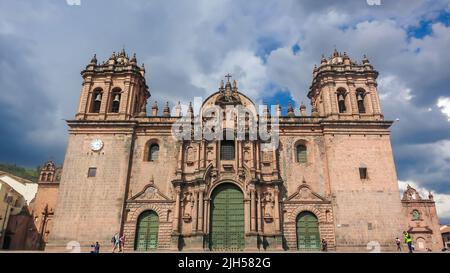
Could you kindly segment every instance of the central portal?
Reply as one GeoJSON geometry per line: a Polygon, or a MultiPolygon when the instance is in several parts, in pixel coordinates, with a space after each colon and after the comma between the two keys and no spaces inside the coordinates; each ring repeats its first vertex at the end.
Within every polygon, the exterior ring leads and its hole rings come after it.
{"type": "Polygon", "coordinates": [[[244,231],[244,199],[243,194],[239,187],[229,183],[226,183],[218,186],[213,192],[211,198],[211,205],[210,238],[210,249],[221,251],[240,250],[244,249],[245,244],[244,231]]]}

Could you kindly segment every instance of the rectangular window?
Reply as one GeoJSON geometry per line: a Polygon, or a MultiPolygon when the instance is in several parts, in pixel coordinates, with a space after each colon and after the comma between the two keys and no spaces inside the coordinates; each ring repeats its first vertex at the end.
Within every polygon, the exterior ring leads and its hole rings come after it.
{"type": "Polygon", "coordinates": [[[220,156],[221,160],[234,160],[235,156],[235,150],[234,141],[230,141],[229,140],[225,141],[222,141],[221,143],[220,156]]]}
{"type": "Polygon", "coordinates": [[[88,170],[88,177],[95,177],[96,175],[96,168],[94,167],[90,168],[88,170]]]}
{"type": "Polygon", "coordinates": [[[367,168],[363,167],[364,168],[359,168],[360,179],[367,179],[368,177],[367,172],[367,168]]]}

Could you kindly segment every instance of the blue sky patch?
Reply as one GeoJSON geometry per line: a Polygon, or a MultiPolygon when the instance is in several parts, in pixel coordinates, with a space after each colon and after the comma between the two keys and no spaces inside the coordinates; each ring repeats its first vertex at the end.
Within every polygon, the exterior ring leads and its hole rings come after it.
{"type": "Polygon", "coordinates": [[[267,58],[270,54],[273,51],[281,47],[282,47],[282,43],[273,38],[269,37],[261,37],[257,39],[257,46],[256,55],[262,59],[264,63],[266,62],[267,58]]]}
{"type": "Polygon", "coordinates": [[[450,24],[450,12],[444,10],[444,11],[440,12],[438,16],[436,18],[427,20],[421,20],[417,26],[408,26],[407,28],[407,32],[408,38],[412,38],[421,39],[426,36],[432,34],[432,25],[436,23],[441,23],[448,27],[450,24]]]}
{"type": "MultiPolygon", "coordinates": [[[[264,92],[266,93],[270,93],[270,96],[267,96],[263,97],[263,103],[270,106],[280,104],[282,109],[282,115],[287,115],[287,107],[290,100],[294,108],[296,107],[296,104],[291,95],[291,94],[290,90],[275,83],[271,82],[264,88],[270,92],[264,92]]],[[[276,113],[271,113],[274,114],[276,113]]]]}
{"type": "Polygon", "coordinates": [[[291,49],[292,49],[293,54],[295,55],[299,52],[301,51],[301,47],[297,44],[293,45],[291,49]]]}

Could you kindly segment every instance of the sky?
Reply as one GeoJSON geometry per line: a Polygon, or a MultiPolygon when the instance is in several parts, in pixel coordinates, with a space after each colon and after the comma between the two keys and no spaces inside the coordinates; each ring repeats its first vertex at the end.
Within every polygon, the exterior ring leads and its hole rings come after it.
{"type": "Polygon", "coordinates": [[[167,100],[172,107],[179,100],[185,105],[195,97],[205,98],[216,91],[225,74],[230,73],[237,82],[239,89],[258,103],[282,104],[284,112],[290,99],[298,112],[299,102],[304,102],[310,112],[309,100],[306,96],[312,80],[312,68],[320,63],[321,55],[330,56],[335,48],[359,62],[365,53],[379,74],[378,87],[382,109],[386,119],[395,121],[392,127],[392,142],[400,188],[410,184],[424,192],[433,191],[442,223],[450,223],[450,75],[450,2],[442,0],[353,0],[344,1],[324,0],[267,0],[197,0],[136,0],[132,1],[102,0],[0,0],[0,162],[15,163],[22,166],[35,167],[50,159],[62,164],[67,142],[67,127],[65,120],[73,118],[78,104],[82,79],[80,74],[95,52],[99,61],[105,60],[114,52],[125,48],[130,55],[135,52],[140,63],[145,63],[147,80],[152,95],[148,107],[156,100],[161,105],[167,100]]]}

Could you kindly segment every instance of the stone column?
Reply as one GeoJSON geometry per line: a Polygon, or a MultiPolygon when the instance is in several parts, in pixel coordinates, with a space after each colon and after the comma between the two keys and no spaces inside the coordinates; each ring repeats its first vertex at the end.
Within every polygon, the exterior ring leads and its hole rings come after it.
{"type": "Polygon", "coordinates": [[[359,114],[358,104],[357,103],[356,90],[353,86],[349,84],[348,86],[349,92],[347,96],[350,96],[351,108],[351,113],[354,114],[359,114]]]}
{"type": "Polygon", "coordinates": [[[261,200],[261,196],[259,191],[257,191],[257,228],[258,232],[262,232],[262,230],[263,218],[261,214],[262,214],[261,200]]]}
{"type": "Polygon", "coordinates": [[[370,91],[369,91],[365,93],[364,102],[366,109],[366,113],[369,114],[374,114],[374,109],[372,99],[373,93],[370,91]]]}
{"type": "Polygon", "coordinates": [[[199,206],[198,224],[198,230],[203,232],[204,231],[203,226],[203,219],[204,201],[203,199],[204,191],[202,188],[199,192],[199,202],[198,200],[199,206]]]}
{"type": "Polygon", "coordinates": [[[200,140],[198,143],[197,158],[197,169],[200,169],[201,167],[201,155],[202,143],[200,140]]]}
{"type": "Polygon", "coordinates": [[[381,111],[379,102],[375,86],[372,84],[368,86],[371,94],[371,98],[373,107],[373,114],[381,114],[381,111]]]}
{"type": "Polygon", "coordinates": [[[260,172],[260,144],[259,142],[255,142],[256,150],[255,148],[256,152],[256,169],[259,174],[260,172]]]}
{"type": "Polygon", "coordinates": [[[197,218],[198,200],[198,191],[194,189],[193,191],[193,195],[194,203],[192,213],[192,232],[195,233],[196,233],[197,229],[197,218]]]}
{"type": "Polygon", "coordinates": [[[204,225],[204,229],[205,233],[209,234],[209,230],[210,214],[210,208],[209,210],[210,204],[210,199],[208,198],[204,200],[205,208],[205,213],[204,218],[205,220],[204,225]]]}
{"type": "Polygon", "coordinates": [[[203,138],[201,141],[201,145],[200,160],[200,168],[204,169],[205,167],[206,169],[206,160],[207,162],[206,153],[206,142],[203,138]]]}
{"type": "Polygon", "coordinates": [[[276,186],[274,190],[274,200],[275,204],[273,205],[275,206],[274,209],[275,230],[277,233],[280,232],[280,217],[279,200],[279,193],[278,186],[276,186]]]}
{"type": "Polygon", "coordinates": [[[338,114],[339,112],[337,104],[337,100],[334,88],[330,85],[332,84],[328,84],[327,86],[329,98],[331,106],[331,113],[334,114],[338,114]]]}
{"type": "Polygon", "coordinates": [[[327,87],[325,88],[324,88],[320,91],[321,93],[324,106],[324,113],[320,113],[323,114],[326,116],[332,113],[332,105],[330,99],[329,93],[329,89],[327,87]]]}
{"type": "Polygon", "coordinates": [[[176,172],[178,176],[178,178],[181,178],[182,171],[183,165],[183,154],[184,146],[183,141],[179,141],[179,151],[177,161],[177,170],[176,172]]]}
{"type": "Polygon", "coordinates": [[[251,215],[251,203],[250,205],[251,199],[246,198],[248,199],[244,199],[244,212],[245,216],[244,227],[245,233],[247,233],[251,231],[251,227],[250,227],[252,222],[251,215]]]}
{"type": "Polygon", "coordinates": [[[176,198],[174,215],[173,228],[173,232],[179,232],[179,223],[180,205],[180,193],[181,191],[179,186],[176,186],[175,190],[176,198]]]}
{"type": "Polygon", "coordinates": [[[238,168],[241,168],[242,166],[242,153],[241,149],[242,145],[242,141],[236,141],[237,145],[237,164],[238,168]]]}
{"type": "Polygon", "coordinates": [[[103,118],[107,117],[106,116],[107,109],[109,105],[110,100],[111,78],[109,77],[106,81],[105,79],[105,84],[104,89],[102,95],[101,107],[100,108],[99,114],[102,114],[103,118]]]}
{"type": "MultiPolygon", "coordinates": [[[[124,84],[124,90],[122,90],[121,96],[120,100],[119,113],[124,113],[127,115],[132,114],[131,110],[133,105],[134,99],[135,96],[132,95],[136,93],[135,87],[134,89],[134,84],[131,84],[131,80],[130,76],[128,76],[124,84]]],[[[110,100],[111,100],[115,99],[111,97],[110,100]]]]}
{"type": "Polygon", "coordinates": [[[92,97],[93,95],[90,89],[91,89],[92,85],[92,81],[91,80],[83,82],[82,87],[82,95],[79,103],[78,112],[77,114],[83,113],[81,114],[89,113],[89,108],[91,105],[93,99],[92,97]]]}
{"type": "Polygon", "coordinates": [[[255,216],[256,208],[256,202],[255,191],[253,188],[250,193],[251,193],[251,199],[250,214],[251,222],[250,229],[251,231],[255,231],[256,229],[256,220],[255,216]]]}
{"type": "Polygon", "coordinates": [[[277,162],[277,148],[276,150],[274,146],[273,148],[272,155],[273,159],[272,157],[273,173],[274,173],[276,177],[274,178],[276,179],[278,178],[277,173],[278,175],[277,162]]]}

